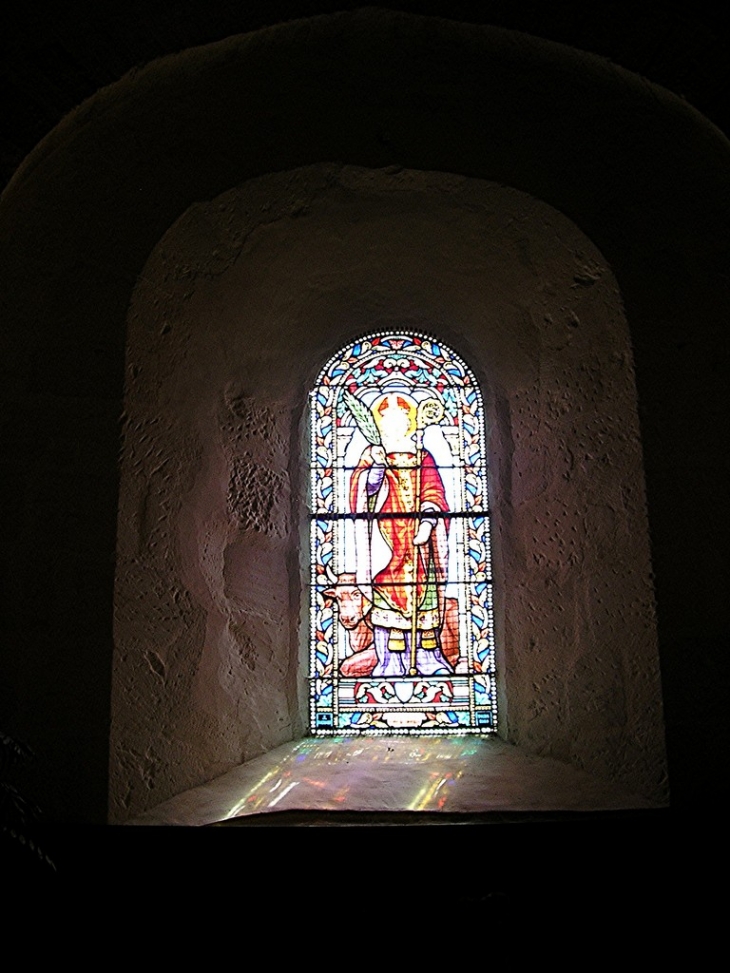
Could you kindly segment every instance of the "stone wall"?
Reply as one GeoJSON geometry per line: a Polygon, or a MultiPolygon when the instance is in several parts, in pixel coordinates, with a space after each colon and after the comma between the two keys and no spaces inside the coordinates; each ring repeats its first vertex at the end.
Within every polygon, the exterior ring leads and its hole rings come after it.
{"type": "Polygon", "coordinates": [[[329,165],[264,177],[189,210],[163,238],[144,268],[130,311],[117,575],[112,770],[113,817],[121,820],[305,732],[306,710],[306,395],[322,365],[339,346],[368,331],[400,327],[432,332],[463,354],[483,383],[487,414],[494,530],[501,735],[537,753],[558,757],[656,801],[666,798],[662,716],[642,466],[631,349],[617,284],[602,255],[573,224],[550,207],[519,192],[473,179],[430,173],[363,170],[329,165]]]}

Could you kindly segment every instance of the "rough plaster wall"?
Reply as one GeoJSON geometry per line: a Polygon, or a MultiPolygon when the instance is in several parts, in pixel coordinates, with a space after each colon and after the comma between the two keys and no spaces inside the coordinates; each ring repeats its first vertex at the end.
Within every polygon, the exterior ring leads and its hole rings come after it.
{"type": "Polygon", "coordinates": [[[350,339],[373,329],[400,327],[433,331],[466,357],[485,387],[492,475],[498,648],[504,736],[539,754],[551,754],[658,801],[666,798],[663,734],[643,482],[630,345],[616,282],[598,251],[574,225],[547,205],[496,184],[440,174],[320,166],[261,178],[188,211],[157,246],[139,281],[129,319],[125,440],[119,521],[111,779],[112,818],[119,821],[303,732],[305,629],[299,622],[302,591],[306,393],[326,358],[350,339]]]}
{"type": "Polygon", "coordinates": [[[193,292],[189,282],[210,269],[199,265],[170,266],[163,255],[148,268],[152,287],[164,280],[165,301],[154,298],[145,282],[137,294],[144,310],[132,324],[125,431],[125,482],[120,501],[116,625],[121,649],[115,665],[114,693],[121,722],[132,730],[117,737],[116,757],[122,789],[114,794],[115,819],[125,819],[130,809],[149,805],[291,738],[294,731],[287,692],[292,668],[282,656],[291,642],[286,558],[290,519],[288,477],[290,418],[286,410],[252,397],[236,381],[218,385],[227,357],[224,345],[211,350],[215,327],[194,333],[184,311],[193,292]]]}

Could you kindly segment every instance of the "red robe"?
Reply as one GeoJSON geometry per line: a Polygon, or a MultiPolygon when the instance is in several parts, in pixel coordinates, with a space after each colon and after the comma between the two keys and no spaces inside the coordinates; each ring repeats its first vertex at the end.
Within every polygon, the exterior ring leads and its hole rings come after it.
{"type": "Polygon", "coordinates": [[[435,525],[428,543],[414,547],[413,539],[423,519],[428,519],[429,512],[448,510],[443,483],[432,454],[422,449],[420,472],[416,467],[416,453],[387,453],[387,464],[377,492],[369,494],[367,486],[368,475],[373,465],[370,450],[366,450],[352,475],[350,487],[350,507],[356,514],[369,511],[379,514],[422,513],[424,517],[378,517],[376,522],[367,525],[367,536],[363,530],[358,531],[358,584],[371,588],[373,604],[373,624],[409,630],[412,625],[414,558],[416,563],[417,599],[419,607],[417,626],[419,630],[439,628],[443,617],[443,586],[446,579],[447,547],[447,521],[442,518],[435,518],[435,525]],[[373,538],[376,530],[384,543],[377,553],[373,538]],[[363,548],[369,563],[363,564],[363,548]],[[430,574],[431,588],[426,590],[430,574]],[[424,597],[429,602],[424,609],[424,597]],[[383,563],[387,550],[387,563],[383,563]]]}

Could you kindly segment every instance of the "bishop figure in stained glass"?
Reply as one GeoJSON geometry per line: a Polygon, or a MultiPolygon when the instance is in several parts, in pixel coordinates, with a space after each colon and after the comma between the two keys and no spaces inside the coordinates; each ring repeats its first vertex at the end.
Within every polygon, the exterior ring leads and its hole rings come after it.
{"type": "Polygon", "coordinates": [[[373,441],[365,447],[350,480],[349,503],[353,513],[371,515],[355,521],[355,580],[369,608],[375,657],[371,676],[446,675],[454,669],[442,650],[441,637],[445,614],[445,588],[448,559],[448,522],[443,516],[449,509],[442,477],[431,453],[422,446],[425,422],[443,414],[443,406],[432,397],[417,404],[413,397],[403,391],[383,394],[376,399],[371,410],[374,423],[361,423],[373,441]]]}
{"type": "Polygon", "coordinates": [[[326,365],[312,394],[312,521],[310,693],[313,732],[432,733],[493,732],[495,727],[494,664],[491,616],[491,585],[482,407],[479,389],[465,364],[443,345],[425,336],[393,333],[370,336],[345,348],[326,365]]]}

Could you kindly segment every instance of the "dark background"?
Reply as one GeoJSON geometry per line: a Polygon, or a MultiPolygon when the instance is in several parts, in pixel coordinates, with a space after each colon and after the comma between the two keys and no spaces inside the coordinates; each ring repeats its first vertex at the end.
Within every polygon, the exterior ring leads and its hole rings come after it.
{"type": "Polygon", "coordinates": [[[665,87],[684,98],[726,133],[730,127],[729,71],[730,52],[724,4],[707,2],[593,2],[526,0],[453,0],[407,0],[399,3],[371,4],[306,0],[239,0],[177,0],[70,0],[61,4],[32,0],[3,14],[0,26],[0,101],[3,121],[0,154],[0,182],[4,185],[25,156],[70,110],[135,67],[165,55],[293,19],[366,6],[405,11],[516,30],[600,55],[665,87]]]}

